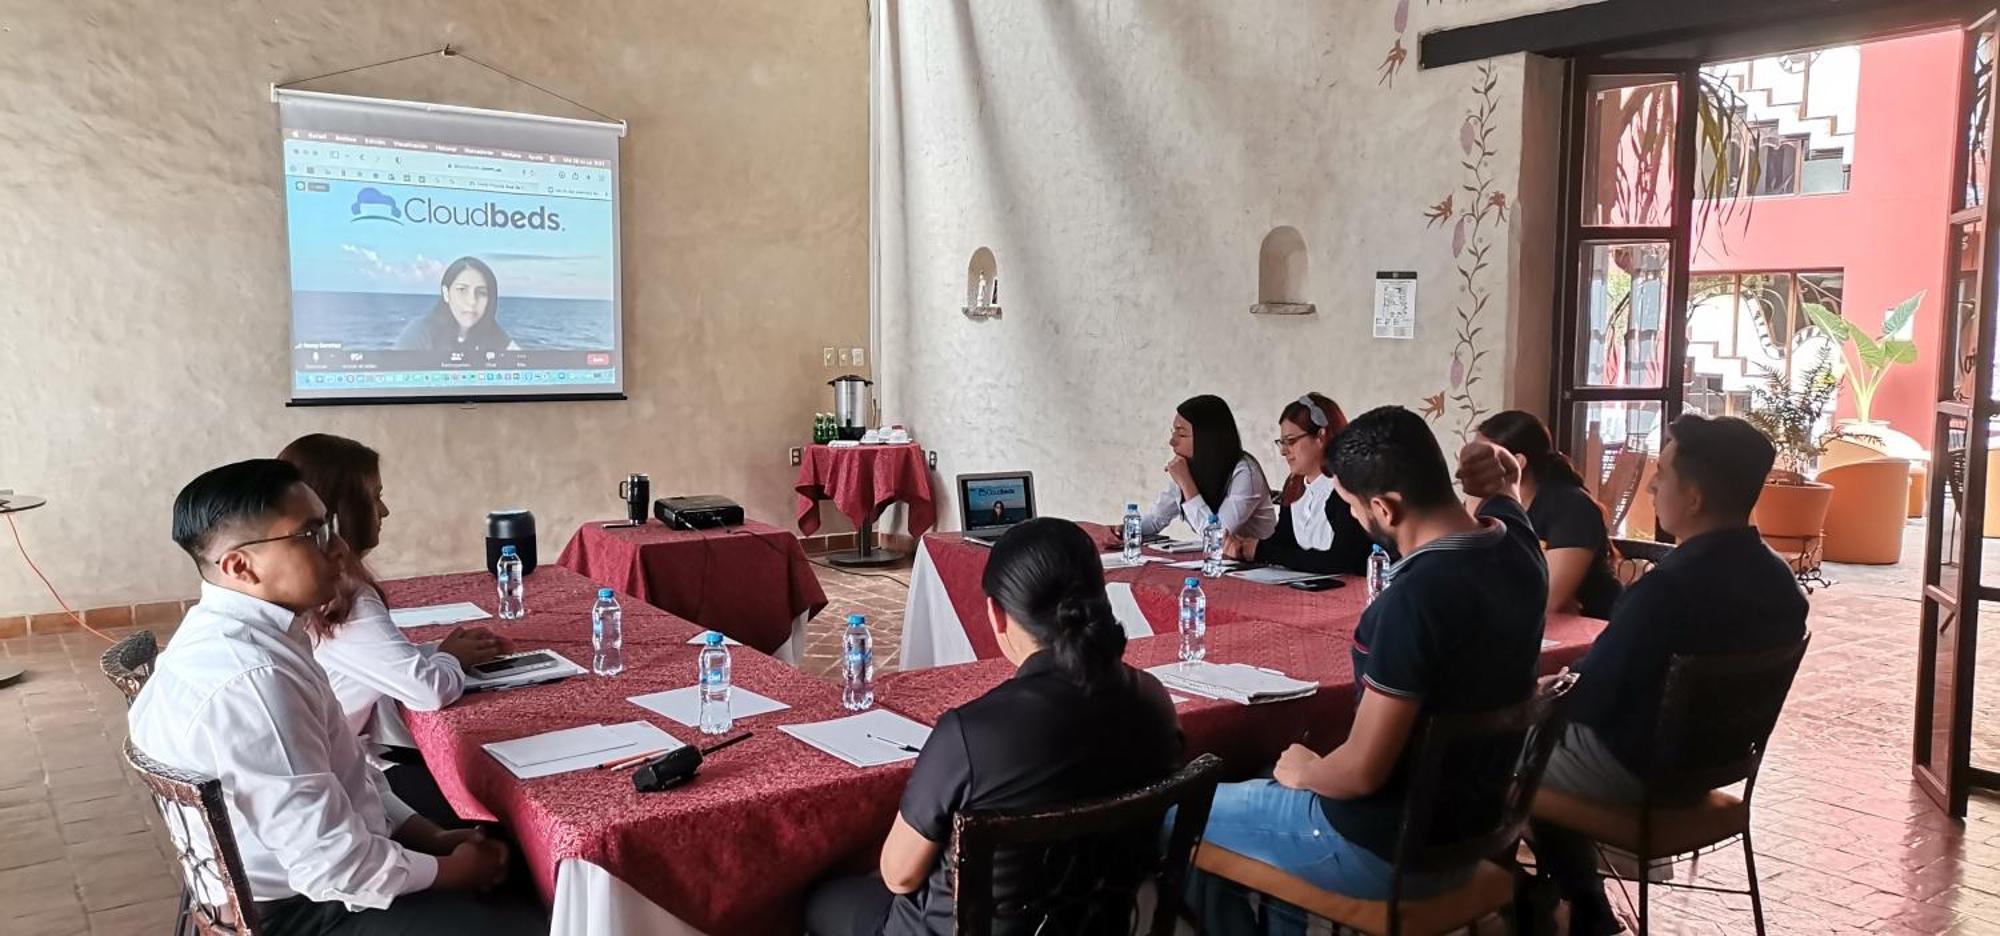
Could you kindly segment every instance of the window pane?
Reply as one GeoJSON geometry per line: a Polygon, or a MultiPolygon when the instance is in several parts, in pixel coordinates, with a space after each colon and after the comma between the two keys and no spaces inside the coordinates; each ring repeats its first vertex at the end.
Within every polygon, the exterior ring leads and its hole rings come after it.
{"type": "Polygon", "coordinates": [[[1972,399],[1977,358],[1978,330],[1980,326],[1978,295],[1984,245],[1982,222],[1973,222],[1956,228],[1952,235],[1954,261],[1945,338],[1956,378],[1953,397],[1963,403],[1972,399]]]}
{"type": "Polygon", "coordinates": [[[1585,225],[1666,226],[1673,224],[1675,127],[1678,116],[1678,86],[1671,76],[1592,75],[1587,99],[1582,209],[1585,225]]]}
{"type": "Polygon", "coordinates": [[[1659,402],[1595,402],[1575,405],[1576,436],[1568,448],[1589,490],[1605,510],[1613,536],[1652,540],[1655,524],[1651,495],[1646,490],[1655,472],[1662,439],[1662,410],[1659,402]]]}
{"type": "Polygon", "coordinates": [[[1755,404],[1755,391],[1774,373],[1794,378],[1817,361],[1823,350],[1838,362],[1838,347],[1810,318],[1811,309],[1841,315],[1844,275],[1839,271],[1807,273],[1773,272],[1704,275],[1692,277],[1687,322],[1687,354],[1683,376],[1685,409],[1707,415],[1746,415],[1755,404]]]}
{"type": "Polygon", "coordinates": [[[1663,242],[1585,244],[1581,262],[1578,328],[1583,331],[1577,342],[1579,358],[1574,364],[1579,386],[1656,388],[1663,385],[1668,319],[1665,307],[1672,257],[1670,245],[1663,242]]]}
{"type": "Polygon", "coordinates": [[[1987,126],[1993,99],[1995,50],[1992,29],[1982,29],[1976,40],[1971,65],[1970,112],[1964,115],[1964,137],[1966,149],[1966,177],[1963,181],[1960,200],[1961,209],[1984,204],[1988,176],[1991,141],[1987,139],[1987,126]]]}

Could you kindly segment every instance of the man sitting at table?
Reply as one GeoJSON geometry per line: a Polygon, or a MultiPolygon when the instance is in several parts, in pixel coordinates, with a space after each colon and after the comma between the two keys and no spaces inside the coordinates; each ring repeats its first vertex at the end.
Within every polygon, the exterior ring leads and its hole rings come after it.
{"type": "MultiPolygon", "coordinates": [[[[1569,725],[1544,776],[1544,787],[1601,802],[1638,806],[1644,792],[1636,772],[1645,766],[1671,656],[1752,652],[1795,643],[1803,638],[1808,604],[1789,566],[1766,546],[1749,519],[1774,460],[1773,446],[1764,435],[1742,419],[1685,414],[1671,424],[1651,489],[1660,526],[1680,539],[1680,545],[1624,593],[1589,654],[1575,667],[1582,675],[1568,703],[1569,725]]],[[[1535,824],[1535,848],[1571,905],[1570,933],[1588,936],[1621,932],[1596,873],[1596,855],[1589,840],[1550,824],[1535,824]]],[[[1707,790],[1654,790],[1654,803],[1700,798],[1707,790]]]]}
{"type": "Polygon", "coordinates": [[[173,538],[191,556],[202,579],[200,603],[190,609],[129,712],[130,739],[139,750],[166,765],[219,779],[261,931],[272,935],[476,932],[484,936],[548,932],[541,910],[523,903],[481,899],[474,895],[496,887],[508,873],[508,849],[475,830],[445,831],[398,802],[364,753],[312,652],[302,615],[333,597],[337,572],[328,550],[342,546],[329,529],[324,507],[291,464],[261,458],[204,472],[181,491],[173,508],[173,538]]]}
{"type": "MultiPolygon", "coordinates": [[[[1442,713],[1489,711],[1517,704],[1531,695],[1538,669],[1548,579],[1538,540],[1518,500],[1519,461],[1490,443],[1474,442],[1461,460],[1484,460],[1500,477],[1475,515],[1456,497],[1444,456],[1425,420],[1403,407],[1383,407],[1361,416],[1336,438],[1325,459],[1337,492],[1369,535],[1404,556],[1390,570],[1390,584],[1362,614],[1351,648],[1360,699],[1346,742],[1324,756],[1295,743],[1279,758],[1272,778],[1218,787],[1205,841],[1289,872],[1322,889],[1362,899],[1385,900],[1390,894],[1394,850],[1410,782],[1409,740],[1421,717],[1442,713]]],[[[1517,743],[1465,753],[1442,778],[1429,836],[1436,843],[1473,834],[1495,821],[1518,748],[1517,743]]],[[[1247,899],[1201,874],[1193,887],[1210,933],[1243,933],[1258,929],[1247,899]]],[[[1403,877],[1403,897],[1420,898],[1461,883],[1474,868],[1403,877]]],[[[1296,909],[1267,900],[1264,931],[1304,931],[1304,921],[1296,909]]]]}

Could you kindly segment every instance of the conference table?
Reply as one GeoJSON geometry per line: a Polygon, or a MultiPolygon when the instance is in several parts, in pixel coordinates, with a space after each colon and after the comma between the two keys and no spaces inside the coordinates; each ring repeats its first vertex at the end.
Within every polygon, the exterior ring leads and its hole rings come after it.
{"type": "MultiPolygon", "coordinates": [[[[844,716],[837,687],[744,646],[733,653],[733,683],[791,706],[737,722],[751,737],[710,758],[694,782],[664,793],[637,793],[627,771],[588,770],[520,781],[480,745],[576,726],[644,719],[684,742],[699,743],[697,732],[628,702],[627,697],[693,685],[698,626],[634,599],[625,602],[626,672],[615,678],[581,676],[547,685],[469,696],[442,711],[405,713],[413,737],[452,806],[467,819],[500,822],[516,836],[541,896],[550,905],[555,936],[609,936],[622,933],[715,934],[797,932],[806,891],[830,874],[869,868],[891,821],[913,762],[859,769],[777,731],[777,727],[844,716]]],[[[1245,776],[1297,741],[1327,751],[1345,735],[1357,700],[1346,640],[1328,639],[1329,629],[1224,615],[1209,633],[1209,660],[1258,665],[1317,683],[1320,691],[1304,699],[1248,706],[1199,697],[1176,701],[1190,754],[1217,752],[1245,776]]],[[[589,659],[589,611],[596,583],[559,566],[530,575],[525,619],[483,622],[527,648],[552,648],[581,663],[589,659]]],[[[1004,659],[883,675],[878,681],[877,705],[924,723],[994,687],[1013,672],[1004,659]]],[[[493,609],[491,576],[478,572],[385,582],[392,608],[466,602],[493,609]]],[[[1603,622],[1565,616],[1549,620],[1543,665],[1550,672],[1587,651],[1603,622]]],[[[1127,662],[1143,667],[1173,662],[1178,639],[1170,633],[1136,639],[1127,648],[1127,662]]],[[[442,628],[412,630],[412,640],[442,636],[442,628]]]]}
{"type": "Polygon", "coordinates": [[[597,521],[583,523],[563,550],[558,564],[590,579],[797,666],[804,650],[806,623],[829,602],[797,537],[788,531],[750,519],[737,526],[700,530],[675,530],[654,519],[636,527],[619,526],[597,521]]]}

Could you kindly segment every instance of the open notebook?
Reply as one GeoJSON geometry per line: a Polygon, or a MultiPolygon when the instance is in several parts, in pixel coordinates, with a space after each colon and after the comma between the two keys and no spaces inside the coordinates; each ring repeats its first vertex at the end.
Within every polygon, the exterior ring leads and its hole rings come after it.
{"type": "Polygon", "coordinates": [[[1287,700],[1311,695],[1319,689],[1316,683],[1295,679],[1276,672],[1240,663],[1220,664],[1203,661],[1191,663],[1169,663],[1147,669],[1169,690],[1195,695],[1226,700],[1245,705],[1287,700]]]}

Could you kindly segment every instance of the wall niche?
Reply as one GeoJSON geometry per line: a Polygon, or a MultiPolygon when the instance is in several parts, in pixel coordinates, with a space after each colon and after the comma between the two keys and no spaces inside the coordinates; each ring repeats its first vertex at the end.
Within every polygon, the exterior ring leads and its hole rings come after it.
{"type": "Polygon", "coordinates": [[[1316,307],[1305,298],[1310,263],[1302,233],[1292,226],[1277,226],[1264,237],[1259,250],[1257,302],[1249,309],[1253,314],[1270,315],[1304,315],[1316,313],[1316,307]]]}

